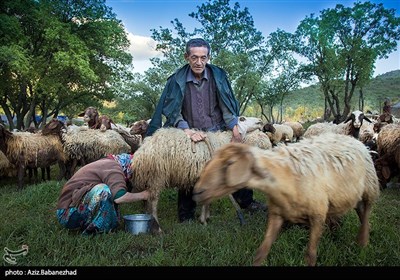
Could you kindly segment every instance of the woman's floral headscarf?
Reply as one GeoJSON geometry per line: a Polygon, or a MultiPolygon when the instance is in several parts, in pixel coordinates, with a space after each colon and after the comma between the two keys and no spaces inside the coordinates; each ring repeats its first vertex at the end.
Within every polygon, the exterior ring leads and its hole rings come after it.
{"type": "Polygon", "coordinates": [[[113,154],[108,155],[107,158],[109,158],[113,159],[118,162],[121,166],[126,179],[127,180],[131,177],[132,173],[133,173],[131,165],[133,156],[133,154],[122,153],[122,154],[113,155],[113,154]]]}

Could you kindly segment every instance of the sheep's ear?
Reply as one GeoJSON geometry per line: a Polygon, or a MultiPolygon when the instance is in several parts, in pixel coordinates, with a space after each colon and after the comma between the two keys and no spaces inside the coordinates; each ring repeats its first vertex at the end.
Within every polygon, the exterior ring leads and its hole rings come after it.
{"type": "Polygon", "coordinates": [[[370,123],[372,123],[372,121],[364,115],[363,114],[363,119],[369,122],[370,123]]]}
{"type": "Polygon", "coordinates": [[[252,171],[258,176],[264,179],[268,177],[269,175],[268,171],[260,165],[258,161],[256,160],[253,161],[252,171]]]}
{"type": "Polygon", "coordinates": [[[56,121],[51,121],[48,126],[49,129],[51,130],[55,129],[58,125],[58,122],[56,121]]]}
{"type": "Polygon", "coordinates": [[[345,123],[346,123],[352,119],[352,115],[351,115],[349,116],[348,116],[344,122],[345,123]]]}
{"type": "Polygon", "coordinates": [[[252,174],[251,170],[253,158],[251,154],[247,152],[243,152],[234,159],[228,163],[226,174],[226,182],[227,186],[231,187],[241,185],[243,185],[251,178],[252,174]]]}

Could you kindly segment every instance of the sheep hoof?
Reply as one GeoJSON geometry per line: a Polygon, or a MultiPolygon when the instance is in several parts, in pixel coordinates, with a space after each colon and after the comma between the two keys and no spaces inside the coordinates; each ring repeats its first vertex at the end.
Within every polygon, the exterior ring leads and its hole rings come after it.
{"type": "Polygon", "coordinates": [[[162,229],[160,228],[159,224],[156,219],[152,218],[150,222],[150,233],[154,235],[158,235],[162,233],[162,229]]]}

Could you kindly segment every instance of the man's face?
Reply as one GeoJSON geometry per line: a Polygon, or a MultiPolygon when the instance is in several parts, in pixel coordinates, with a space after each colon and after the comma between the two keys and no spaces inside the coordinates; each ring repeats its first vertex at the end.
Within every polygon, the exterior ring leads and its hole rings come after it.
{"type": "Polygon", "coordinates": [[[189,55],[185,54],[185,58],[186,60],[189,64],[196,78],[200,78],[203,72],[208,61],[209,61],[208,50],[206,47],[193,47],[189,49],[191,50],[189,55]]]}

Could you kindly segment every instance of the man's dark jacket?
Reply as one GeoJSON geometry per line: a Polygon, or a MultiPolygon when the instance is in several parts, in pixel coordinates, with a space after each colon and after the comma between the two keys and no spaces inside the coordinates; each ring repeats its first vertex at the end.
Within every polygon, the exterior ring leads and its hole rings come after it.
{"type": "MultiPolygon", "coordinates": [[[[162,115],[166,116],[166,121],[164,127],[169,127],[174,126],[177,118],[181,112],[187,78],[187,74],[191,69],[188,63],[186,65],[179,69],[172,75],[168,78],[167,83],[163,91],[158,104],[150,122],[147,133],[147,136],[151,136],[156,130],[162,126],[162,115]]],[[[208,69],[212,71],[216,83],[217,93],[220,97],[222,101],[231,113],[235,116],[239,116],[239,106],[237,101],[233,94],[233,90],[232,89],[226,73],[223,69],[211,64],[207,64],[208,69]]]]}

